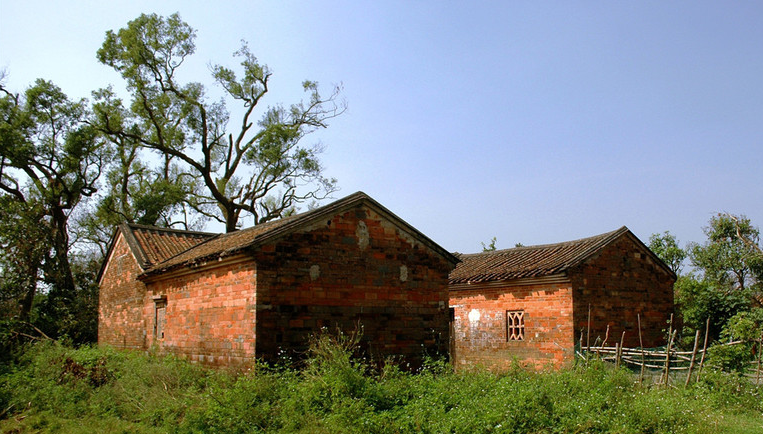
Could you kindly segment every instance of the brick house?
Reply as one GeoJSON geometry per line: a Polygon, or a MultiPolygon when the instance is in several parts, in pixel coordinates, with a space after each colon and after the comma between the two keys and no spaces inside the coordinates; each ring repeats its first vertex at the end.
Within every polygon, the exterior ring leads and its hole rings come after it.
{"type": "Polygon", "coordinates": [[[583,239],[554,244],[515,248],[477,254],[458,255],[461,261],[450,275],[450,305],[452,320],[451,356],[456,366],[480,365],[496,368],[506,367],[515,360],[536,366],[559,365],[574,358],[574,349],[582,335],[584,346],[589,341],[589,308],[590,310],[590,342],[592,346],[597,338],[604,339],[609,325],[609,344],[614,345],[625,331],[625,346],[639,346],[638,315],[641,319],[641,329],[644,347],[665,345],[663,330],[673,310],[673,285],[677,276],[627,228],[623,227],[618,230],[583,239]]]}
{"type": "Polygon", "coordinates": [[[255,358],[271,360],[283,353],[305,351],[309,336],[323,329],[350,331],[362,328],[362,345],[372,357],[399,356],[414,363],[425,353],[446,353],[449,344],[448,275],[459,260],[368,196],[360,192],[314,210],[227,234],[214,234],[126,224],[117,228],[99,277],[99,344],[143,350],[153,347],[208,364],[225,365],[246,363],[255,358]]]}

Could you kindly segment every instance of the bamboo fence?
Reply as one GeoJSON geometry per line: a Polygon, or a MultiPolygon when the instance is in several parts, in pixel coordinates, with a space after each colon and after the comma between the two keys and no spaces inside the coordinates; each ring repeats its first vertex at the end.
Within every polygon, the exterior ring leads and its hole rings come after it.
{"type": "MultiPolygon", "coordinates": [[[[656,383],[667,386],[672,382],[683,379],[685,386],[689,384],[693,378],[698,382],[705,366],[708,347],[709,319],[706,324],[703,344],[700,349],[700,330],[696,332],[692,351],[680,351],[675,346],[676,331],[672,327],[672,316],[666,346],[662,348],[647,349],[642,347],[634,348],[627,348],[623,346],[625,331],[614,346],[606,345],[609,338],[609,326],[603,341],[598,345],[599,339],[592,345],[587,345],[590,340],[590,332],[586,333],[586,343],[583,342],[584,333],[580,333],[580,341],[576,348],[576,356],[587,364],[592,357],[602,361],[612,363],[617,367],[623,366],[639,372],[639,382],[643,382],[646,375],[653,377],[656,383]]],[[[758,350],[756,360],[752,361],[744,374],[748,379],[759,385],[763,382],[763,337],[758,342],[758,350]]],[[[739,345],[745,342],[739,341],[726,343],[722,345],[739,345]]],[[[639,342],[643,345],[641,339],[640,316],[639,317],[639,342]]]]}

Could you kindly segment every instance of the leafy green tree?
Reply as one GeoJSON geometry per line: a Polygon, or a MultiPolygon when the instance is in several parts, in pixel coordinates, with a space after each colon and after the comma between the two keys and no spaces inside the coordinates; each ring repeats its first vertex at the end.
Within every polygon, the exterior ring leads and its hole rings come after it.
{"type": "Polygon", "coordinates": [[[326,99],[319,94],[317,82],[305,81],[302,85],[309,96],[307,101],[294,104],[288,108],[278,105],[261,109],[272,73],[265,65],[261,65],[245,44],[236,52],[243,73],[239,79],[232,69],[217,65],[212,67],[213,78],[222,88],[227,98],[243,108],[239,122],[232,122],[225,100],[210,102],[205,87],[199,83],[181,83],[178,79],[178,70],[195,49],[195,31],[176,14],[166,17],[143,14],[116,32],[108,31],[97,58],[121,74],[132,97],[128,108],[109,90],[97,92],[95,110],[98,128],[116,142],[134,143],[145,149],[156,151],[167,162],[177,163],[179,173],[192,173],[202,188],[180,189],[191,198],[184,203],[197,213],[225,224],[227,231],[236,230],[243,215],[252,215],[257,225],[290,213],[300,204],[324,198],[336,190],[336,180],[325,177],[318,157],[322,150],[320,146],[304,147],[299,144],[304,136],[318,129],[327,127],[327,121],[344,112],[344,106],[337,103],[338,87],[326,99]],[[255,123],[253,119],[258,112],[261,119],[255,123]],[[229,130],[231,124],[238,127],[229,130]]]}
{"type": "Polygon", "coordinates": [[[691,243],[688,248],[691,261],[697,272],[680,277],[676,284],[676,302],[680,309],[684,323],[684,336],[691,336],[696,329],[704,330],[706,320],[710,320],[710,339],[718,341],[712,352],[716,364],[726,370],[740,370],[749,359],[754,343],[760,336],[750,338],[750,330],[758,330],[761,326],[761,285],[760,262],[763,258],[763,254],[760,249],[759,232],[746,217],[729,214],[719,214],[711,219],[708,227],[704,229],[707,239],[704,244],[691,243]],[[742,343],[732,347],[721,346],[730,339],[744,339],[742,343]]]}
{"type": "MultiPolygon", "coordinates": [[[[128,138],[112,135],[106,137],[111,143],[112,155],[111,162],[105,173],[104,185],[98,201],[92,209],[81,215],[76,228],[81,237],[99,248],[101,254],[105,255],[115,226],[125,222],[170,227],[179,225],[184,229],[199,229],[205,219],[189,217],[188,201],[194,197],[191,193],[197,190],[200,186],[193,174],[181,171],[178,164],[174,164],[171,158],[163,158],[157,166],[149,163],[157,159],[144,158],[140,144],[128,138]]],[[[110,90],[103,90],[95,93],[99,99],[106,93],[113,96],[110,90]]],[[[97,103],[94,107],[96,112],[106,109],[97,103]]]]}
{"type": "Polygon", "coordinates": [[[45,228],[45,213],[39,202],[32,200],[22,202],[10,195],[1,195],[0,200],[0,300],[2,304],[2,316],[8,319],[16,318],[23,322],[28,322],[38,286],[42,263],[47,251],[48,240],[45,228]]]}
{"type": "Polygon", "coordinates": [[[704,333],[706,322],[710,318],[709,336],[713,340],[717,340],[729,319],[740,312],[749,310],[751,306],[751,299],[744,294],[737,292],[728,292],[721,289],[714,283],[708,280],[700,278],[693,274],[679,276],[675,286],[675,301],[682,318],[684,329],[683,333],[684,337],[692,337],[695,331],[700,330],[704,333]]]}
{"type": "Polygon", "coordinates": [[[651,234],[649,241],[649,249],[667,264],[674,273],[679,274],[683,266],[683,262],[688,255],[686,250],[680,248],[676,239],[669,231],[666,231],[661,234],[651,234]]]}
{"type": "Polygon", "coordinates": [[[483,252],[489,252],[496,251],[496,246],[497,238],[493,237],[487,245],[483,242],[481,242],[483,252]]]}
{"type": "Polygon", "coordinates": [[[753,226],[748,218],[744,216],[735,216],[728,214],[720,214],[711,218],[710,225],[703,230],[709,239],[702,245],[694,243],[690,247],[690,257],[693,265],[702,272],[704,277],[729,291],[743,291],[748,288],[760,289],[760,272],[759,268],[763,257],[759,247],[760,237],[758,228],[753,226]]]}
{"type": "MultiPolygon", "coordinates": [[[[74,241],[70,239],[70,216],[94,193],[107,157],[106,148],[95,129],[86,122],[88,111],[85,101],[71,101],[56,85],[44,80],[38,80],[21,95],[11,93],[0,82],[0,199],[0,243],[3,247],[0,262],[2,280],[0,284],[8,298],[20,297],[18,317],[24,320],[28,319],[35,294],[41,288],[47,289],[46,302],[39,306],[39,310],[54,319],[60,317],[57,313],[72,306],[78,295],[78,287],[70,258],[70,252],[74,241]],[[8,289],[17,287],[16,294],[8,289]]],[[[50,335],[58,335],[61,331],[55,321],[51,321],[50,335]]]]}

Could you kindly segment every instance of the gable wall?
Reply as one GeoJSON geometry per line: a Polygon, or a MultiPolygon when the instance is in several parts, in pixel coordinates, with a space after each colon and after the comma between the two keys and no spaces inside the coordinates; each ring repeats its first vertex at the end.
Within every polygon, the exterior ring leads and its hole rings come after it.
{"type": "Polygon", "coordinates": [[[140,349],[145,348],[145,325],[142,313],[146,288],[144,284],[135,278],[142,272],[123,235],[120,231],[108,258],[106,268],[101,278],[99,296],[98,345],[108,345],[120,348],[140,349]]]}
{"type": "Polygon", "coordinates": [[[504,285],[477,284],[467,289],[451,289],[450,294],[450,306],[453,311],[453,323],[452,328],[454,335],[452,357],[456,367],[479,366],[496,369],[507,369],[515,360],[523,364],[541,367],[547,365],[559,365],[570,358],[573,353],[572,291],[569,283],[553,283],[513,286],[509,283],[504,285]],[[525,340],[507,340],[507,311],[524,311],[525,340]]]}
{"type": "Polygon", "coordinates": [[[611,346],[620,341],[622,333],[626,331],[624,345],[628,347],[639,347],[638,326],[638,313],[641,317],[641,328],[644,347],[654,347],[666,344],[665,337],[669,319],[674,307],[673,287],[674,277],[666,271],[637,243],[627,236],[622,236],[574,271],[570,271],[574,292],[574,301],[576,342],[583,333],[583,345],[586,345],[588,337],[587,328],[589,304],[591,308],[591,321],[590,342],[593,346],[597,337],[605,339],[607,324],[610,328],[607,346],[611,346]]]}
{"type": "Polygon", "coordinates": [[[312,227],[296,232],[275,243],[263,246],[256,255],[258,266],[258,356],[273,360],[283,351],[289,354],[304,354],[310,336],[324,329],[330,333],[362,331],[362,345],[376,361],[391,355],[398,355],[415,364],[425,354],[446,354],[449,342],[447,277],[453,266],[444,258],[405,233],[367,207],[363,206],[319,222],[312,227]]]}
{"type": "Polygon", "coordinates": [[[187,269],[163,279],[149,282],[147,295],[143,308],[143,315],[146,319],[148,345],[154,345],[162,351],[170,352],[203,363],[213,365],[232,365],[245,363],[253,359],[255,351],[256,264],[249,258],[232,258],[216,266],[209,266],[197,271],[187,269]],[[164,338],[155,335],[157,302],[162,303],[162,297],[166,301],[164,329],[164,338]]]}

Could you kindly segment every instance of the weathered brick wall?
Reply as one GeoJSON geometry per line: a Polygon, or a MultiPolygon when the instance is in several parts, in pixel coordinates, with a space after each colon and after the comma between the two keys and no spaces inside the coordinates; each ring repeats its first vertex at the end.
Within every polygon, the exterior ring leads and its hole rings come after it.
{"type": "Polygon", "coordinates": [[[575,321],[576,340],[583,334],[583,345],[587,342],[588,307],[591,306],[591,322],[590,341],[592,346],[597,338],[605,339],[607,325],[611,326],[607,345],[613,345],[620,340],[622,332],[626,331],[624,345],[630,347],[639,346],[638,327],[638,313],[641,317],[641,327],[644,347],[654,347],[666,344],[665,337],[669,319],[674,307],[673,286],[674,278],[660,266],[629,237],[624,236],[605,248],[597,255],[589,260],[571,274],[574,291],[575,321]]]}
{"type": "Polygon", "coordinates": [[[161,350],[187,357],[191,360],[213,365],[230,365],[241,364],[252,360],[255,354],[255,342],[256,266],[251,259],[230,258],[216,266],[197,271],[187,269],[148,282],[148,294],[145,300],[143,314],[147,321],[147,345],[155,345],[161,350]],[[163,297],[166,301],[164,331],[164,337],[155,336],[156,305],[163,297]]]}
{"type": "Polygon", "coordinates": [[[324,328],[333,334],[339,329],[347,334],[359,328],[362,332],[362,344],[376,360],[395,354],[416,365],[423,354],[447,353],[449,339],[447,277],[452,265],[420,242],[403,233],[371,210],[363,206],[321,222],[262,248],[255,255],[258,265],[258,331],[257,356],[273,360],[281,351],[298,355],[306,349],[309,336],[324,328]]]}
{"type": "Polygon", "coordinates": [[[142,271],[130,250],[123,236],[120,232],[111,251],[107,266],[101,278],[99,303],[98,344],[103,345],[110,345],[118,348],[145,349],[145,325],[142,312],[144,303],[145,285],[136,278],[142,271]]]}
{"type": "Polygon", "coordinates": [[[453,324],[454,340],[452,355],[456,367],[473,366],[482,366],[495,369],[504,369],[514,362],[541,367],[549,364],[558,366],[573,355],[572,291],[568,283],[549,283],[545,284],[514,286],[476,285],[472,288],[450,290],[450,305],[454,312],[453,324]],[[506,311],[524,311],[525,339],[521,341],[507,339],[506,311]]]}

